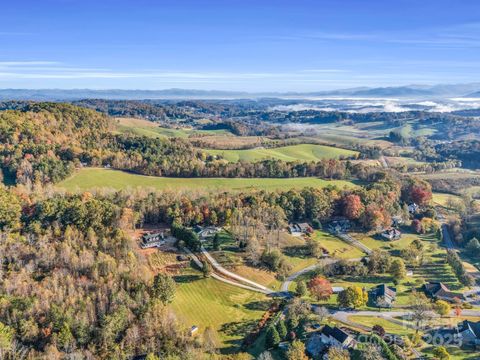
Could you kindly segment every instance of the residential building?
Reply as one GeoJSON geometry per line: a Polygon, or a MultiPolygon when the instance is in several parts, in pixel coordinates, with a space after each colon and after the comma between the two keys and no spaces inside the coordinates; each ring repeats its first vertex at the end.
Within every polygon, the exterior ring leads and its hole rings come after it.
{"type": "Polygon", "coordinates": [[[162,245],[166,242],[165,236],[163,232],[150,232],[152,233],[147,233],[142,236],[142,240],[140,244],[141,248],[145,249],[148,248],[158,247],[162,245]]]}
{"type": "Polygon", "coordinates": [[[440,282],[430,282],[422,286],[422,289],[427,296],[436,300],[444,300],[449,302],[464,301],[466,300],[465,296],[461,293],[452,292],[446,285],[440,282]]]}
{"type": "Polygon", "coordinates": [[[310,233],[312,232],[312,229],[308,223],[293,223],[288,226],[288,230],[290,233],[291,234],[297,236],[310,233]]]}
{"type": "Polygon", "coordinates": [[[410,214],[414,214],[418,211],[419,207],[416,203],[412,203],[408,205],[408,210],[410,214]]]}
{"type": "Polygon", "coordinates": [[[385,230],[380,234],[382,238],[383,238],[390,241],[397,240],[399,240],[401,237],[401,231],[393,227],[385,230]]]}
{"type": "Polygon", "coordinates": [[[325,325],[322,329],[318,331],[313,333],[308,340],[306,344],[306,351],[308,355],[314,358],[319,358],[321,354],[325,353],[329,348],[333,346],[338,347],[345,349],[352,349],[356,347],[356,342],[354,338],[349,334],[343,330],[337,327],[332,327],[325,325]]]}
{"type": "Polygon", "coordinates": [[[480,347],[480,321],[476,322],[471,321],[465,320],[457,325],[458,333],[462,342],[462,346],[472,346],[476,348],[480,347]]]}
{"type": "Polygon", "coordinates": [[[370,292],[370,296],[372,301],[377,307],[386,308],[391,308],[396,298],[396,289],[392,287],[389,287],[385,284],[381,284],[374,288],[370,292]]]}

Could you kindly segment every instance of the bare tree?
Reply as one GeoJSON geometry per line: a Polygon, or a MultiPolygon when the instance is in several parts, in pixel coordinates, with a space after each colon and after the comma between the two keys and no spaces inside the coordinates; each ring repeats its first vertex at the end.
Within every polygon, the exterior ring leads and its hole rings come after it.
{"type": "Polygon", "coordinates": [[[411,319],[415,322],[416,328],[416,333],[418,333],[420,326],[426,322],[432,319],[432,305],[429,299],[425,295],[425,294],[414,291],[411,295],[409,301],[409,307],[411,311],[411,319]]]}

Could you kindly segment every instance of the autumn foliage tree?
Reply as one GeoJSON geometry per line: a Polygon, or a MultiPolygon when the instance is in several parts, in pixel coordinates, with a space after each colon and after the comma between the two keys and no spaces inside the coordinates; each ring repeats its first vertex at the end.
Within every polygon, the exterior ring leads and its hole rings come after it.
{"type": "Polygon", "coordinates": [[[327,279],[323,277],[317,276],[310,280],[308,284],[308,288],[310,292],[316,299],[321,300],[328,300],[333,293],[332,285],[331,284],[327,279]]]}
{"type": "Polygon", "coordinates": [[[347,218],[351,220],[354,220],[359,218],[362,213],[364,209],[360,196],[355,194],[350,194],[346,196],[345,197],[343,201],[343,215],[347,218]]]}
{"type": "Polygon", "coordinates": [[[373,229],[382,228],[391,225],[391,217],[387,210],[374,203],[370,203],[365,209],[361,218],[364,227],[368,229],[373,229]]]}
{"type": "Polygon", "coordinates": [[[416,203],[421,206],[426,205],[430,202],[432,198],[432,194],[431,189],[430,189],[426,186],[425,186],[416,185],[411,188],[411,194],[410,194],[412,201],[416,203]]]}

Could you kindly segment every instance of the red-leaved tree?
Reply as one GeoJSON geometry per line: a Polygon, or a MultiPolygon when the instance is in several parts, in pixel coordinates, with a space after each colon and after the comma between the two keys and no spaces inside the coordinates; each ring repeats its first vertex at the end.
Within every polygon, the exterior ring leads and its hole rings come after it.
{"type": "Polygon", "coordinates": [[[418,185],[414,185],[413,187],[412,185],[410,196],[413,202],[414,202],[421,206],[428,204],[431,200],[432,198],[432,194],[431,190],[426,187],[418,185]]]}
{"type": "Polygon", "coordinates": [[[317,299],[320,300],[328,300],[333,293],[332,285],[331,284],[327,279],[323,277],[317,276],[309,281],[308,285],[308,289],[309,289],[311,294],[317,299]]]}
{"type": "Polygon", "coordinates": [[[352,220],[358,219],[362,213],[364,209],[360,196],[353,194],[349,194],[344,198],[343,205],[343,215],[349,219],[352,220]]]}

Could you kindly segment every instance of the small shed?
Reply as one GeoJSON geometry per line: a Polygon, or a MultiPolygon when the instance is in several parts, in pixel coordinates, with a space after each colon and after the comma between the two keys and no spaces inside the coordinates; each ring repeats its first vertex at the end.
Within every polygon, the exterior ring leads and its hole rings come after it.
{"type": "Polygon", "coordinates": [[[193,336],[197,334],[199,330],[198,326],[194,325],[190,328],[189,333],[190,334],[188,335],[193,336]]]}

